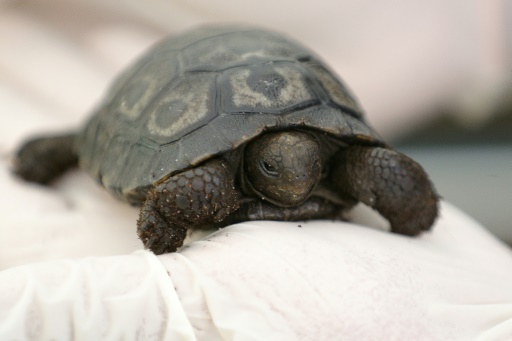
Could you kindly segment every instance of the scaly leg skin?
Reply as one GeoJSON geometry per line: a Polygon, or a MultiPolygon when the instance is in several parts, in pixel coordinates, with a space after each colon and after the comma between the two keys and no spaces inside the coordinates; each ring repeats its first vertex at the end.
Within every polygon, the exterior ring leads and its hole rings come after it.
{"type": "Polygon", "coordinates": [[[438,196],[426,173],[418,163],[401,153],[389,149],[374,147],[351,146],[339,152],[334,163],[331,179],[333,183],[340,191],[365,204],[375,209],[390,222],[392,232],[407,235],[414,236],[430,229],[438,214],[438,196]]]}
{"type": "Polygon", "coordinates": [[[138,223],[138,234],[145,247],[156,254],[161,254],[176,251],[183,243],[188,228],[197,228],[203,225],[214,224],[221,222],[228,216],[239,208],[239,195],[234,186],[234,176],[224,161],[220,160],[213,160],[201,166],[178,174],[157,185],[148,192],[146,200],[141,209],[138,223]]]}
{"type": "Polygon", "coordinates": [[[76,134],[65,135],[46,137],[40,137],[27,141],[18,151],[15,159],[13,172],[20,177],[28,181],[43,184],[47,184],[59,176],[67,170],[77,165],[78,161],[78,157],[74,148],[76,134]]]}

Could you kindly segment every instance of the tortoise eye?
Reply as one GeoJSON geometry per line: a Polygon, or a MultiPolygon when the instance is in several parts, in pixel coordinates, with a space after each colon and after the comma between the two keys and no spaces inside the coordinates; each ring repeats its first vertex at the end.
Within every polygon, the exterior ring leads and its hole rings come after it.
{"type": "Polygon", "coordinates": [[[261,162],[261,166],[262,168],[265,172],[266,173],[272,176],[276,176],[278,175],[277,168],[270,163],[264,160],[261,162]]]}

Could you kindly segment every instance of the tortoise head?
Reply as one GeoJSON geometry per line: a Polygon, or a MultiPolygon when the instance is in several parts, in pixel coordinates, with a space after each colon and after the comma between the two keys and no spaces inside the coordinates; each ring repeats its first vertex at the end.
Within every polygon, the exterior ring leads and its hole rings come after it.
{"type": "Polygon", "coordinates": [[[289,207],[299,205],[307,199],[319,181],[321,174],[321,159],[320,144],[314,135],[299,131],[281,131],[262,135],[250,142],[245,149],[244,160],[244,181],[253,190],[255,194],[280,207],[289,207]]]}

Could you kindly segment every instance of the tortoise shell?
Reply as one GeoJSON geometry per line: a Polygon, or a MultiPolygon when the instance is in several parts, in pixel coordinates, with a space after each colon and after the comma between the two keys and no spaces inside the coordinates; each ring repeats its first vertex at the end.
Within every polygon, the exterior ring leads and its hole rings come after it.
{"type": "Polygon", "coordinates": [[[266,130],[314,129],[346,140],[375,144],[382,144],[378,135],[365,123],[361,109],[342,83],[317,56],[299,44],[278,34],[261,29],[231,26],[227,27],[202,27],[158,43],[116,80],[106,98],[78,136],[77,145],[81,167],[117,196],[134,204],[142,203],[149,188],[159,181],[188,168],[193,167],[217,155],[240,147],[266,130]]]}

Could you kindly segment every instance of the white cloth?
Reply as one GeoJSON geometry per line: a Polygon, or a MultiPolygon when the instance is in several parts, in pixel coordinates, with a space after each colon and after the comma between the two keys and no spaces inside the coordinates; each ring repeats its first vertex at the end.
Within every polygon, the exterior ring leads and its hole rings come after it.
{"type": "Polygon", "coordinates": [[[5,340],[15,339],[138,340],[402,340],[509,340],[512,336],[512,274],[508,270],[512,265],[512,255],[509,249],[487,233],[476,223],[452,206],[444,203],[441,217],[433,232],[418,238],[405,237],[348,223],[317,221],[297,223],[251,222],[230,226],[191,244],[178,253],[156,256],[146,251],[138,251],[131,255],[62,260],[22,266],[0,272],[0,339],[5,340]]]}

